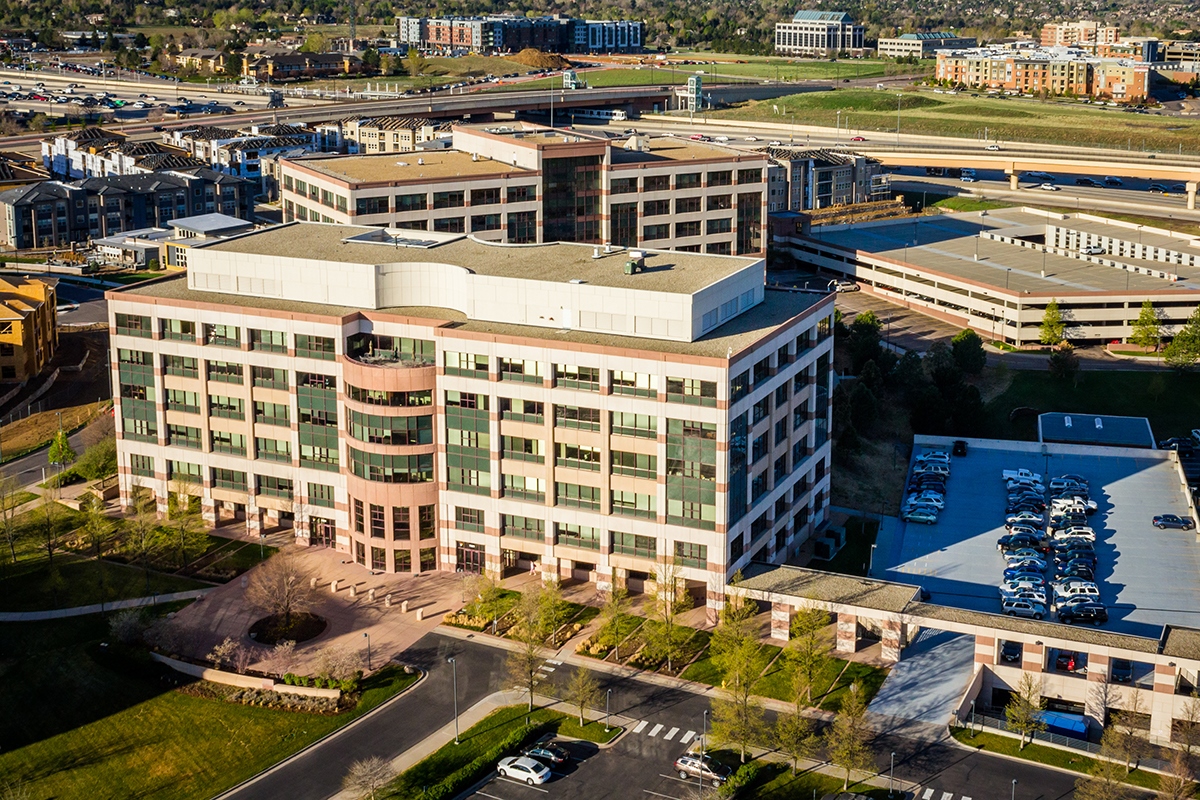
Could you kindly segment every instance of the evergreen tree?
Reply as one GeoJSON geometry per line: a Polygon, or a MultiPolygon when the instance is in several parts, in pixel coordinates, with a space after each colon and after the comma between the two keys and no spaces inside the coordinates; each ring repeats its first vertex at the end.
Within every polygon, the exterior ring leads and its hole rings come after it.
{"type": "Polygon", "coordinates": [[[1150,300],[1146,299],[1143,303],[1137,320],[1133,324],[1133,333],[1131,337],[1132,343],[1147,349],[1152,349],[1157,352],[1161,343],[1162,335],[1162,328],[1160,315],[1150,300]]]}

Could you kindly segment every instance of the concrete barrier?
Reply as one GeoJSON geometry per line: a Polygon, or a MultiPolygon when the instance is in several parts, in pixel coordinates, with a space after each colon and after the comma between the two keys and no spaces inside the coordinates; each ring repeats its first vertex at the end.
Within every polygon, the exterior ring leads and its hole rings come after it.
{"type": "Polygon", "coordinates": [[[170,667],[178,672],[211,682],[239,687],[311,697],[338,699],[341,695],[341,690],[289,685],[268,678],[232,673],[182,661],[151,651],[151,658],[170,667]]]}

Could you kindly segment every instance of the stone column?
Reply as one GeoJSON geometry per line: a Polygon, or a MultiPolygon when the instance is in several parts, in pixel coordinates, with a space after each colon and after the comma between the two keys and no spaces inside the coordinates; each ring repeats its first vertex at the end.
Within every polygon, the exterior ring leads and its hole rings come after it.
{"type": "Polygon", "coordinates": [[[771,638],[787,642],[790,638],[790,625],[792,613],[792,607],[788,604],[776,602],[772,604],[771,617],[771,638]]]}
{"type": "Polygon", "coordinates": [[[1044,672],[1044,646],[1027,642],[1023,644],[1022,669],[1026,672],[1037,673],[1039,674],[1044,672]]]}
{"type": "Polygon", "coordinates": [[[881,658],[885,661],[896,664],[901,658],[903,643],[902,626],[899,620],[891,619],[886,619],[881,622],[881,658]]]}
{"type": "Polygon", "coordinates": [[[265,525],[272,528],[277,527],[280,523],[280,511],[269,508],[264,510],[265,520],[265,525]]]}
{"type": "Polygon", "coordinates": [[[1009,182],[1011,191],[1015,191],[1019,190],[1019,175],[1015,171],[1008,173],[1009,182]]]}
{"type": "Polygon", "coordinates": [[[255,505],[246,504],[246,532],[257,535],[262,533],[263,529],[262,510],[255,505]]]}
{"type": "Polygon", "coordinates": [[[1150,735],[1168,741],[1172,733],[1175,702],[1175,689],[1177,677],[1177,668],[1168,664],[1155,664],[1153,693],[1150,698],[1150,710],[1151,716],[1150,735]]]}
{"type": "Polygon", "coordinates": [[[216,501],[208,497],[202,497],[200,502],[201,508],[201,517],[204,522],[211,526],[216,527],[218,523],[218,519],[216,505],[216,501]]]}
{"type": "Polygon", "coordinates": [[[1089,654],[1087,679],[1088,683],[1087,695],[1085,699],[1085,717],[1090,728],[1102,729],[1105,721],[1107,707],[1109,700],[1110,688],[1108,684],[1109,670],[1109,657],[1105,655],[1089,654]]]}
{"type": "Polygon", "coordinates": [[[1196,206],[1196,196],[1198,187],[1200,187],[1200,182],[1191,181],[1186,183],[1187,205],[1187,209],[1194,210],[1196,206]]]}
{"type": "Polygon", "coordinates": [[[155,496],[157,516],[161,519],[166,519],[169,515],[169,494],[163,494],[161,495],[156,493],[155,496]]]}
{"type": "Polygon", "coordinates": [[[853,653],[857,651],[858,631],[858,623],[856,615],[844,613],[838,613],[836,626],[836,651],[840,653],[853,653]]]}
{"type": "Polygon", "coordinates": [[[974,663],[990,666],[995,664],[996,652],[996,638],[977,635],[975,639],[974,663]]]}
{"type": "Polygon", "coordinates": [[[723,584],[718,584],[718,588],[714,588],[710,583],[706,590],[706,625],[715,625],[719,622],[720,616],[725,604],[725,597],[723,584]]]}

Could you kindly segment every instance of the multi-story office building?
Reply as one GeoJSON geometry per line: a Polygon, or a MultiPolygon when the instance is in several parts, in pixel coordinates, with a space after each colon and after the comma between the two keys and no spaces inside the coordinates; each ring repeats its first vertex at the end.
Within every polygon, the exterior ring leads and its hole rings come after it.
{"type": "Polygon", "coordinates": [[[879,38],[877,45],[877,53],[881,56],[895,58],[905,57],[932,58],[939,49],[959,49],[976,47],[978,43],[975,37],[962,37],[946,32],[904,33],[897,37],[879,38]]]}
{"type": "Polygon", "coordinates": [[[796,149],[781,147],[767,147],[760,151],[769,155],[771,162],[768,172],[768,213],[792,211],[808,211],[846,205],[891,199],[890,176],[879,161],[856,153],[823,149],[796,149]]]}
{"type": "Polygon", "coordinates": [[[1119,38],[1119,28],[1114,25],[1107,25],[1094,21],[1081,20],[1073,22],[1051,23],[1044,25],[1041,33],[1040,42],[1043,47],[1066,46],[1081,44],[1115,44],[1119,38]]]}
{"type": "Polygon", "coordinates": [[[619,142],[573,131],[538,128],[521,130],[454,127],[453,150],[423,152],[398,160],[392,155],[358,156],[318,156],[280,161],[284,219],[375,225],[473,235],[488,240],[522,243],[563,241],[737,255],[760,255],[765,247],[762,232],[766,211],[766,155],[672,137],[634,136],[619,142]]]}
{"type": "Polygon", "coordinates": [[[587,20],[556,15],[532,18],[509,14],[498,14],[479,17],[448,17],[434,18],[398,17],[396,23],[397,41],[408,46],[437,51],[516,52],[530,47],[553,53],[585,53],[640,52],[643,46],[645,26],[644,22],[633,20],[587,20]]]}
{"type": "Polygon", "coordinates": [[[293,223],[191,248],[187,275],[108,293],[122,500],[138,485],[154,493],[163,509],[170,490],[198,494],[208,522],[245,515],[249,528],[291,523],[301,544],[335,547],[366,568],[390,572],[530,570],[640,589],[664,561],[678,566],[691,591],[717,613],[728,577],[752,560],[783,561],[827,517],[833,297],[767,290],[763,259],[656,251],[620,251],[607,255],[576,244],[502,245],[460,236],[352,226],[293,223]]]}
{"type": "Polygon", "coordinates": [[[864,26],[853,21],[849,14],[841,12],[802,10],[795,13],[792,21],[777,23],[775,29],[775,52],[787,55],[830,57],[843,52],[860,55],[863,51],[865,30],[864,26]]]}

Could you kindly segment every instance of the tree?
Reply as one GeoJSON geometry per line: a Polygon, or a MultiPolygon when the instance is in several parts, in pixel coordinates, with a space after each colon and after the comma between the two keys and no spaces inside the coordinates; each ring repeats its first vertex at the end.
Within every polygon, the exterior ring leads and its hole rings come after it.
{"type": "Polygon", "coordinates": [[[226,53],[226,57],[223,69],[225,74],[231,76],[241,76],[244,64],[244,56],[240,53],[234,52],[226,53]]]}
{"type": "Polygon", "coordinates": [[[951,346],[941,341],[933,343],[928,349],[924,359],[924,367],[934,385],[943,392],[956,386],[962,382],[963,377],[962,372],[955,359],[951,346]]]}
{"type": "Polygon", "coordinates": [[[105,512],[104,502],[96,495],[92,493],[87,493],[80,498],[80,507],[85,516],[81,531],[93,550],[95,556],[99,558],[102,554],[104,544],[113,533],[114,525],[105,512]]]}
{"type": "Polygon", "coordinates": [[[682,570],[673,563],[661,563],[656,568],[656,588],[648,606],[648,618],[655,623],[647,632],[647,645],[654,654],[666,659],[668,671],[673,671],[674,660],[678,657],[683,642],[692,632],[678,624],[678,615],[692,608],[694,604],[691,596],[686,593],[680,575],[682,570]]]}
{"type": "Polygon", "coordinates": [[[590,671],[582,668],[577,667],[567,688],[566,698],[571,705],[579,709],[579,722],[581,729],[585,724],[584,714],[586,709],[595,706],[600,696],[600,686],[590,671]]]}
{"type": "Polygon", "coordinates": [[[49,448],[48,455],[49,463],[57,465],[61,468],[75,461],[77,456],[69,441],[65,431],[60,429],[55,435],[49,448]]]}
{"type": "Polygon", "coordinates": [[[16,479],[8,475],[0,474],[0,532],[9,548],[12,561],[15,565],[17,558],[15,547],[16,542],[20,540],[24,532],[16,523],[16,509],[18,505],[19,494],[23,491],[16,479]]]}
{"type": "Polygon", "coordinates": [[[208,540],[202,529],[202,521],[198,512],[194,507],[193,500],[199,492],[195,482],[187,475],[181,472],[172,481],[172,491],[174,503],[170,513],[170,521],[175,533],[175,540],[180,566],[187,566],[192,557],[200,555],[207,549],[208,540]]]}
{"type": "Polygon", "coordinates": [[[361,55],[361,60],[365,68],[372,70],[378,70],[381,62],[381,57],[379,51],[372,47],[368,47],[361,55]]]}
{"type": "Polygon", "coordinates": [[[407,54],[403,60],[403,66],[412,78],[421,77],[430,66],[430,62],[419,51],[411,47],[407,54]]]}
{"type": "Polygon", "coordinates": [[[966,374],[977,375],[981,373],[986,364],[986,353],[984,349],[982,338],[974,331],[970,329],[963,329],[951,339],[951,347],[954,360],[960,370],[966,374]]]}
{"type": "Polygon", "coordinates": [[[1056,300],[1052,299],[1046,306],[1040,328],[1040,342],[1045,345],[1056,345],[1065,340],[1065,325],[1063,317],[1056,300]]]}
{"type": "Polygon", "coordinates": [[[1133,343],[1147,349],[1152,349],[1156,353],[1160,347],[1162,336],[1162,329],[1161,316],[1150,300],[1146,298],[1143,302],[1138,318],[1133,322],[1133,333],[1130,339],[1133,343]]]}
{"type": "Polygon", "coordinates": [[[821,635],[829,623],[829,615],[823,608],[801,608],[794,616],[790,626],[790,639],[784,655],[793,668],[793,696],[798,707],[802,692],[806,697],[807,703],[812,705],[812,689],[817,675],[827,659],[831,644],[821,635]]]}
{"type": "Polygon", "coordinates": [[[543,661],[542,646],[547,634],[540,617],[539,588],[523,594],[514,611],[516,621],[511,630],[511,634],[517,643],[517,647],[508,654],[506,665],[509,678],[516,684],[529,692],[528,706],[529,711],[533,711],[533,701],[538,672],[543,661]]]}
{"type": "Polygon", "coordinates": [[[1182,710],[1182,716],[1174,721],[1173,739],[1181,743],[1185,752],[1190,756],[1200,743],[1200,697],[1194,689],[1189,699],[1185,704],[1182,710]]]}
{"type": "Polygon", "coordinates": [[[774,742],[778,749],[792,760],[792,774],[797,774],[799,761],[811,757],[819,745],[819,737],[815,734],[812,721],[796,710],[780,713],[777,717],[773,732],[774,742]]]}
{"type": "Polygon", "coordinates": [[[882,350],[880,332],[882,328],[882,323],[874,313],[868,310],[857,315],[849,327],[849,334],[847,338],[847,349],[850,355],[852,364],[851,368],[855,374],[859,373],[867,361],[877,360],[882,350]]]}
{"type": "Polygon", "coordinates": [[[1115,711],[1105,729],[1101,743],[1103,748],[1107,749],[1111,757],[1124,761],[1126,775],[1130,772],[1149,751],[1150,744],[1146,738],[1142,722],[1147,715],[1140,693],[1132,690],[1126,695],[1125,707],[1115,711]]]}
{"type": "Polygon", "coordinates": [[[737,745],[743,764],[749,746],[761,740],[765,731],[762,709],[751,692],[765,665],[758,641],[751,636],[729,638],[721,650],[713,654],[713,661],[722,676],[722,685],[730,699],[713,700],[712,736],[716,742],[737,745]]]}
{"type": "Polygon", "coordinates": [[[630,607],[630,602],[627,590],[624,586],[614,585],[606,594],[600,611],[599,634],[599,641],[613,648],[616,660],[620,663],[619,647],[622,636],[622,621],[628,614],[630,607]]]}
{"type": "Polygon", "coordinates": [[[323,53],[326,49],[326,39],[322,34],[318,33],[307,34],[304,42],[300,48],[300,52],[317,53],[323,53]]]}
{"type": "Polygon", "coordinates": [[[1159,779],[1159,797],[1169,800],[1189,800],[1195,797],[1197,786],[1195,778],[1195,773],[1191,766],[1190,760],[1187,753],[1177,750],[1172,753],[1169,763],[1169,771],[1159,779]]]}
{"type": "Polygon", "coordinates": [[[1189,316],[1185,324],[1175,335],[1163,352],[1164,361],[1173,368],[1180,371],[1191,370],[1194,366],[1196,361],[1200,356],[1200,307],[1189,316]]]}
{"type": "Polygon", "coordinates": [[[1073,797],[1077,800],[1125,800],[1131,796],[1130,787],[1124,783],[1124,776],[1120,764],[1106,759],[1097,759],[1086,777],[1079,778],[1076,782],[1073,797]]]}
{"type": "Polygon", "coordinates": [[[297,657],[295,652],[296,642],[292,640],[283,640],[276,643],[272,649],[267,659],[268,666],[278,675],[284,675],[291,672],[297,661],[297,657]]]}
{"type": "Polygon", "coordinates": [[[42,535],[43,547],[46,552],[50,568],[54,571],[54,564],[53,557],[58,548],[58,537],[57,526],[59,515],[57,502],[48,495],[44,495],[38,507],[36,518],[38,528],[42,535]]]}
{"type": "Polygon", "coordinates": [[[570,613],[570,609],[563,597],[560,583],[556,580],[543,583],[541,590],[538,594],[538,614],[541,626],[546,632],[546,636],[550,638],[551,646],[558,647],[557,639],[559,630],[565,623],[570,613]]]}
{"type": "Polygon", "coordinates": [[[832,764],[844,770],[844,790],[848,789],[850,777],[853,771],[866,771],[872,768],[873,764],[868,743],[870,732],[866,723],[866,705],[859,682],[854,682],[845,696],[837,715],[825,734],[825,743],[828,758],[832,764]]]}
{"type": "Polygon", "coordinates": [[[1009,703],[1004,710],[1009,729],[1020,734],[1020,744],[1019,749],[1023,749],[1035,733],[1045,731],[1046,725],[1041,716],[1044,707],[1044,701],[1041,694],[1041,683],[1030,674],[1023,674],[1009,703]]]}
{"type": "Polygon", "coordinates": [[[342,783],[344,789],[354,792],[359,797],[367,797],[371,800],[375,800],[377,793],[394,777],[394,771],[388,761],[378,756],[372,756],[365,759],[358,760],[352,763],[342,783]]]}
{"type": "Polygon", "coordinates": [[[504,589],[490,576],[486,572],[475,575],[470,586],[472,595],[475,599],[468,606],[470,612],[491,621],[495,634],[498,617],[503,613],[504,589]]]}
{"type": "Polygon", "coordinates": [[[275,554],[251,572],[245,595],[249,604],[266,614],[282,618],[281,632],[286,633],[291,630],[293,617],[310,609],[316,602],[316,592],[311,583],[311,573],[296,554],[288,549],[275,554]]]}
{"type": "Polygon", "coordinates": [[[1072,380],[1077,376],[1080,369],[1080,360],[1073,346],[1065,341],[1054,347],[1048,360],[1048,369],[1052,376],[1063,381],[1072,380]]]}

